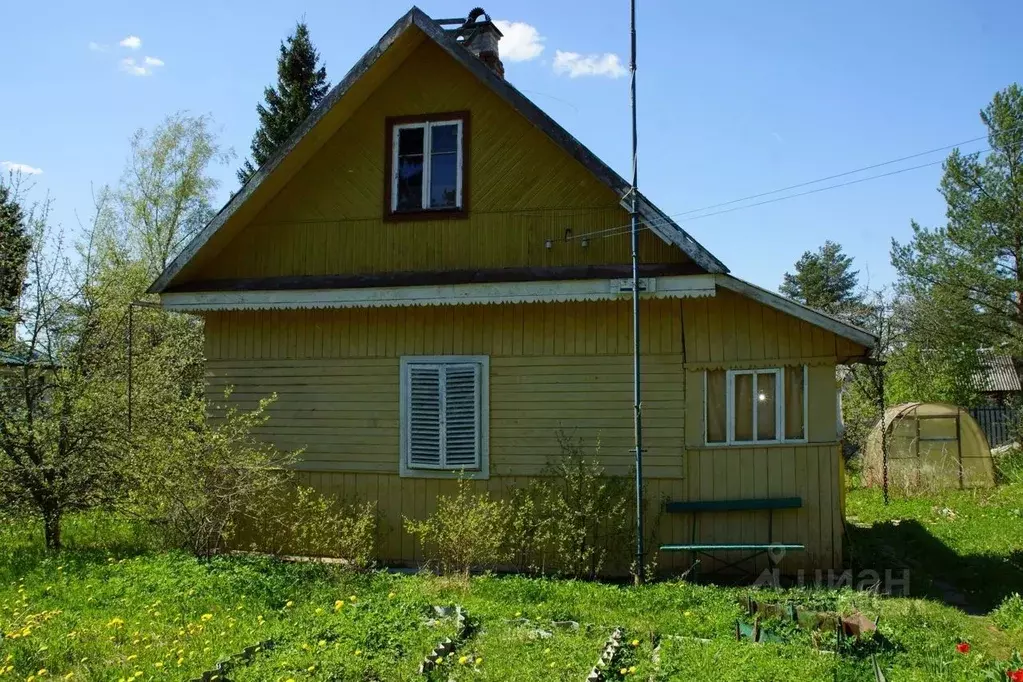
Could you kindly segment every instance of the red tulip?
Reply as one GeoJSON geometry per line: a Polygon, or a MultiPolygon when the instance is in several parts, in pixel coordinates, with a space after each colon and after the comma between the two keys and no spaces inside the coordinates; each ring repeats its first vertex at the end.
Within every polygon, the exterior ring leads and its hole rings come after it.
{"type": "Polygon", "coordinates": [[[1007,679],[1008,677],[1009,682],[1023,682],[1023,669],[1018,669],[1011,671],[1006,671],[1007,679]]]}
{"type": "Polygon", "coordinates": [[[968,654],[971,648],[969,643],[961,642],[956,645],[956,651],[962,654],[968,654]]]}

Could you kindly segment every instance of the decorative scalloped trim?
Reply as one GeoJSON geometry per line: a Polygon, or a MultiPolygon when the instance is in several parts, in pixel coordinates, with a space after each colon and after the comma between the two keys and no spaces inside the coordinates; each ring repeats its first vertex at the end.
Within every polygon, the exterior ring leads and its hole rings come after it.
{"type": "Polygon", "coordinates": [[[796,366],[828,366],[837,364],[838,356],[818,356],[814,357],[799,357],[778,359],[768,358],[757,360],[744,360],[695,362],[685,363],[684,368],[689,371],[700,372],[708,370],[736,370],[770,368],[796,366]]]}
{"type": "MultiPolygon", "coordinates": [[[[410,307],[450,305],[484,305],[530,303],[578,302],[625,299],[632,295],[626,284],[631,280],[609,279],[554,281],[349,289],[276,291],[173,293],[160,295],[164,309],[184,312],[348,308],[410,307]]],[[[713,297],[717,291],[712,275],[691,275],[643,279],[644,298],[674,298],[713,297]]]]}

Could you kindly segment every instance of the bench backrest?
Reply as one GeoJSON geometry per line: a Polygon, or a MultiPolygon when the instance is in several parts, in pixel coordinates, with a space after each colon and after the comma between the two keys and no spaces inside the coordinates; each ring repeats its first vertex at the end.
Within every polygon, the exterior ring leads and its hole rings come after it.
{"type": "Polygon", "coordinates": [[[802,499],[799,497],[748,499],[681,502],[666,502],[665,510],[670,513],[715,512],[748,511],[785,509],[796,509],[802,507],[802,499]]]}

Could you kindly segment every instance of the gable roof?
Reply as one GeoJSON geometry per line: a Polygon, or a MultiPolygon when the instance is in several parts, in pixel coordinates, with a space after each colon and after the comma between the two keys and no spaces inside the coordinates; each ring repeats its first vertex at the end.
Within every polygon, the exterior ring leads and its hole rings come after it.
{"type": "MultiPolygon", "coordinates": [[[[479,79],[597,178],[621,197],[623,207],[628,208],[630,197],[630,184],[507,81],[499,77],[418,7],[413,7],[400,18],[325,97],[313,112],[298,127],[289,138],[249,179],[221,210],[185,247],[148,289],[148,293],[162,293],[199,251],[277,169],[281,163],[403,34],[415,27],[479,79]]],[[[707,273],[728,273],[728,268],[640,192],[637,201],[640,218],[645,226],[667,243],[676,245],[707,273]]]]}

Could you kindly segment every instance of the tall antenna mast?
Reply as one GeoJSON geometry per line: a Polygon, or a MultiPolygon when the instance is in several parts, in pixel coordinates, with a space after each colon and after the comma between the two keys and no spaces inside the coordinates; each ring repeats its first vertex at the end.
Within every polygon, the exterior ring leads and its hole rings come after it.
{"type": "Polygon", "coordinates": [[[632,136],[632,176],[630,194],[631,249],[632,267],[634,397],[633,402],[634,425],[635,467],[636,540],[636,581],[641,584],[644,580],[644,542],[642,466],[643,453],[642,444],[641,366],[640,355],[640,304],[639,249],[638,186],[638,137],[636,91],[637,51],[636,26],[636,0],[630,0],[630,30],[631,46],[630,69],[631,78],[630,93],[632,136]]]}

